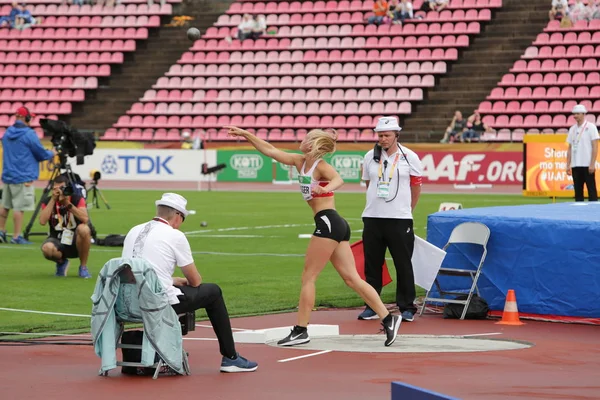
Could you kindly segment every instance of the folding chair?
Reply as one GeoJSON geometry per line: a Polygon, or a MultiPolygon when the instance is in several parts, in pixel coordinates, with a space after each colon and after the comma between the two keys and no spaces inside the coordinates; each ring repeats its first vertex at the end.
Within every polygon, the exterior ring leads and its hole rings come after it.
{"type": "Polygon", "coordinates": [[[443,248],[446,252],[450,245],[465,244],[474,244],[483,246],[483,251],[476,269],[440,268],[434,283],[439,293],[439,298],[435,298],[429,297],[431,290],[427,292],[419,315],[422,315],[428,302],[463,304],[464,308],[460,320],[464,319],[474,292],[479,296],[479,290],[477,284],[487,253],[487,244],[490,234],[490,230],[486,225],[476,222],[466,222],[460,224],[454,228],[447,243],[443,248]],[[472,281],[466,300],[460,300],[453,298],[445,298],[444,295],[465,295],[465,292],[444,291],[441,286],[439,280],[439,276],[459,276],[470,277],[472,281]]]}
{"type": "MultiPolygon", "coordinates": [[[[125,324],[129,323],[136,324],[144,324],[141,315],[141,311],[138,303],[133,301],[127,304],[120,304],[127,309],[128,318],[124,319],[120,313],[116,312],[116,319],[119,326],[119,332],[116,344],[116,349],[133,349],[142,351],[142,345],[134,344],[122,344],[122,336],[125,331],[125,324]]],[[[151,366],[145,365],[140,362],[120,361],[117,360],[117,367],[155,368],[155,372],[152,379],[157,379],[159,375],[167,365],[157,354],[157,361],[151,366]]],[[[183,336],[187,335],[188,331],[195,331],[195,312],[189,312],[178,314],[183,336]]],[[[135,277],[130,267],[126,266],[119,274],[120,280],[119,292],[118,299],[126,289],[125,285],[135,285],[135,277]]],[[[182,347],[182,363],[183,369],[186,375],[191,375],[190,371],[187,352],[182,347]]],[[[100,375],[108,376],[108,370],[100,375]]]]}

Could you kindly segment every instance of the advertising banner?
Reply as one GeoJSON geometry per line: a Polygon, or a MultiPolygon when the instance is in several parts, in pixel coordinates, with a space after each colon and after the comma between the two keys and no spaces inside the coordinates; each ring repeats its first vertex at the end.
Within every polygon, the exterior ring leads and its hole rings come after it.
{"type": "MultiPolygon", "coordinates": [[[[568,145],[566,142],[567,134],[555,134],[553,135],[525,135],[524,140],[524,153],[526,177],[523,187],[523,193],[526,196],[539,197],[574,197],[573,182],[572,177],[567,174],[567,159],[568,145]]],[[[600,186],[600,174],[596,174],[596,184],[600,186]]],[[[596,169],[600,168],[600,164],[597,159],[596,164],[596,169]]],[[[584,194],[587,195],[587,188],[584,186],[584,194]]]]}
{"type": "Polygon", "coordinates": [[[102,179],[114,181],[178,181],[182,182],[189,181],[193,182],[202,181],[208,181],[209,177],[201,174],[202,165],[205,161],[209,167],[216,165],[216,152],[212,150],[203,151],[181,150],[109,149],[96,149],[93,155],[85,157],[83,165],[76,165],[76,159],[68,159],[73,171],[85,179],[90,176],[90,171],[97,170],[101,172],[102,179]]]}
{"type": "Polygon", "coordinates": [[[475,152],[455,151],[416,151],[421,160],[423,168],[424,183],[435,184],[482,184],[521,185],[523,181],[523,159],[522,152],[508,151],[479,151],[475,152]]]}
{"type": "Polygon", "coordinates": [[[217,181],[236,182],[246,181],[256,182],[271,182],[273,179],[273,166],[272,159],[263,155],[257,151],[249,150],[235,150],[231,151],[227,150],[219,150],[217,153],[217,160],[218,164],[226,164],[227,168],[218,174],[217,181]]]}
{"type": "MultiPolygon", "coordinates": [[[[424,182],[431,184],[485,184],[522,185],[523,179],[523,162],[522,151],[494,151],[490,150],[473,152],[463,151],[448,151],[441,148],[416,151],[422,161],[424,182]]],[[[241,151],[218,151],[217,156],[219,163],[226,163],[229,168],[218,176],[218,181],[256,181],[267,182],[272,180],[277,182],[296,181],[298,174],[295,168],[277,162],[272,169],[273,160],[253,150],[241,151]]],[[[333,156],[324,157],[338,172],[346,183],[359,183],[361,179],[361,171],[363,159],[367,151],[337,151],[333,156]]]]}

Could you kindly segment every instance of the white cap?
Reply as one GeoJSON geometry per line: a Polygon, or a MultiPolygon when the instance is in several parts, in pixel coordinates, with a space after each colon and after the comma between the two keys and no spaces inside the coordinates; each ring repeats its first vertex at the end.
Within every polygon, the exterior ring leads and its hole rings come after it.
{"type": "Polygon", "coordinates": [[[402,129],[403,128],[399,127],[398,122],[396,117],[381,117],[378,121],[376,128],[374,130],[375,132],[388,131],[401,131],[402,129]]]}
{"type": "Polygon", "coordinates": [[[190,137],[190,132],[186,131],[182,132],[181,136],[184,138],[186,138],[190,137]]]}
{"type": "Polygon", "coordinates": [[[576,105],[575,105],[572,111],[573,114],[577,113],[581,113],[586,114],[587,112],[587,111],[584,105],[578,104],[576,105]]]}
{"type": "Polygon", "coordinates": [[[170,207],[182,213],[186,218],[189,214],[190,211],[186,210],[187,200],[182,196],[178,194],[174,193],[164,193],[161,199],[155,201],[155,205],[157,206],[161,205],[170,207]]]}

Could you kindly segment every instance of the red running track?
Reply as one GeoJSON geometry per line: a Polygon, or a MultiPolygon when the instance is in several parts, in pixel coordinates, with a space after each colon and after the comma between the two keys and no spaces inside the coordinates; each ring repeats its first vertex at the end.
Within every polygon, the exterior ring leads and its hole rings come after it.
{"type": "MultiPolygon", "coordinates": [[[[506,326],[494,324],[494,320],[476,321],[444,320],[440,315],[428,315],[402,324],[400,334],[470,335],[484,333],[502,333],[491,337],[531,342],[535,346],[522,350],[468,353],[349,353],[333,352],[282,363],[277,361],[315,352],[296,348],[278,348],[257,344],[238,344],[238,351],[246,357],[259,362],[259,369],[254,373],[223,374],[219,372],[220,357],[216,341],[184,341],[185,348],[190,354],[191,376],[161,376],[155,382],[149,377],[130,377],[121,375],[118,369],[111,370],[108,377],[97,376],[100,360],[89,346],[54,346],[0,347],[0,391],[2,399],[103,399],[179,399],[198,398],[210,400],[248,399],[275,400],[317,399],[338,400],[390,399],[391,381],[400,381],[463,399],[568,399],[583,400],[600,398],[600,363],[599,328],[595,326],[528,321],[524,326],[506,326]]],[[[312,324],[339,324],[341,334],[375,334],[380,330],[378,321],[356,321],[359,310],[314,311],[312,324]]],[[[233,328],[254,329],[293,325],[295,314],[280,314],[257,317],[232,319],[233,328]]],[[[214,337],[212,329],[199,327],[186,337],[214,337]]]]}

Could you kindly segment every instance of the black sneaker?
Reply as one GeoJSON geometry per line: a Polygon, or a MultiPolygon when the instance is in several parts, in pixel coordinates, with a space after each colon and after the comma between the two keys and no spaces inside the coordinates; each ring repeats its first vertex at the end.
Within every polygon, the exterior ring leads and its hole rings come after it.
{"type": "Polygon", "coordinates": [[[395,340],[402,321],[402,317],[398,315],[392,315],[392,319],[387,324],[383,322],[382,323],[386,336],[385,346],[389,346],[394,343],[395,340]]]}
{"type": "Polygon", "coordinates": [[[309,338],[307,329],[299,329],[295,325],[290,334],[285,338],[276,343],[281,346],[293,346],[303,344],[310,342],[310,338],[309,338]]]}

